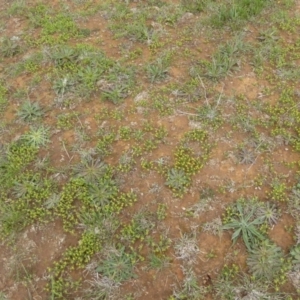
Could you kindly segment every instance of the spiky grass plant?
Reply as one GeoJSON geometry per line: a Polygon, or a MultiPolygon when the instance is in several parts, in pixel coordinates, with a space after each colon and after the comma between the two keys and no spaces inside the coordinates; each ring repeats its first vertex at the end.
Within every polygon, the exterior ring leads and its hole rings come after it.
{"type": "Polygon", "coordinates": [[[237,239],[241,236],[248,250],[251,250],[258,241],[263,241],[264,237],[259,231],[257,227],[264,222],[264,217],[259,217],[255,218],[255,212],[256,208],[255,207],[249,212],[245,213],[242,203],[238,202],[236,203],[237,214],[231,218],[229,222],[223,226],[223,229],[228,230],[235,230],[232,236],[233,243],[236,243],[237,239]]]}
{"type": "Polygon", "coordinates": [[[205,0],[181,0],[182,5],[186,11],[193,13],[197,13],[201,12],[205,8],[207,1],[205,0]]]}
{"type": "Polygon", "coordinates": [[[21,121],[29,123],[37,120],[41,118],[44,114],[43,110],[38,102],[32,102],[29,100],[28,100],[24,102],[23,103],[17,112],[17,116],[19,117],[21,121]]]}
{"type": "Polygon", "coordinates": [[[105,259],[103,260],[97,268],[96,271],[104,276],[117,283],[120,283],[135,277],[134,268],[134,261],[133,256],[125,252],[125,247],[122,247],[118,249],[109,249],[105,259]]]}
{"type": "Polygon", "coordinates": [[[190,177],[186,174],[186,172],[180,169],[173,168],[168,171],[167,178],[165,185],[166,185],[171,188],[171,189],[174,193],[179,195],[179,196],[184,193],[189,185],[190,185],[191,181],[190,177]]]}
{"type": "Polygon", "coordinates": [[[3,292],[0,292],[0,300],[8,300],[9,299],[7,295],[3,292]]]}
{"type": "Polygon", "coordinates": [[[299,223],[294,227],[294,231],[296,243],[297,245],[300,244],[300,225],[299,223]]]}
{"type": "Polygon", "coordinates": [[[88,157],[88,158],[83,160],[78,164],[73,167],[73,172],[75,176],[75,177],[82,178],[88,183],[93,183],[103,176],[107,170],[107,166],[105,162],[98,158],[96,159],[88,157]]]}
{"type": "Polygon", "coordinates": [[[296,245],[298,246],[293,247],[291,251],[290,252],[291,255],[293,259],[293,261],[292,261],[294,266],[300,267],[300,245],[296,245]]]}
{"type": "Polygon", "coordinates": [[[253,16],[258,15],[263,9],[269,1],[261,0],[241,0],[237,1],[223,1],[220,5],[216,7],[217,12],[212,16],[210,20],[212,25],[217,28],[221,28],[227,24],[233,28],[237,29],[241,22],[247,20],[253,16]]]}
{"type": "MultiPolygon", "coordinates": [[[[296,220],[300,220],[300,182],[293,187],[291,192],[290,199],[292,201],[288,201],[288,211],[296,220]]],[[[300,241],[300,238],[299,239],[300,241]]]]}
{"type": "Polygon", "coordinates": [[[249,148],[245,147],[241,147],[238,151],[237,154],[237,158],[239,163],[248,165],[249,164],[253,164],[255,161],[257,156],[253,150],[249,148]]]}
{"type": "Polygon", "coordinates": [[[280,216],[280,211],[276,206],[276,205],[269,202],[265,202],[267,203],[263,203],[258,209],[257,212],[257,216],[260,217],[264,218],[267,223],[271,226],[275,225],[277,223],[280,216]]]}
{"type": "Polygon", "coordinates": [[[150,268],[155,269],[158,271],[160,271],[165,268],[169,266],[170,264],[170,258],[164,255],[158,255],[154,253],[151,253],[149,256],[149,264],[150,268]]]}
{"type": "Polygon", "coordinates": [[[168,71],[169,64],[168,60],[164,57],[159,57],[155,62],[151,63],[150,63],[146,66],[146,70],[147,76],[149,79],[151,83],[157,82],[162,80],[166,78],[168,71]]]}
{"type": "Polygon", "coordinates": [[[272,243],[268,240],[264,240],[261,244],[254,246],[250,252],[249,256],[247,260],[247,264],[249,268],[251,273],[257,278],[261,279],[270,280],[279,272],[283,264],[283,253],[281,248],[272,243]]]}
{"type": "Polygon", "coordinates": [[[46,144],[50,142],[49,137],[49,128],[43,125],[39,125],[41,126],[31,126],[29,131],[22,136],[21,137],[21,138],[27,145],[38,148],[42,146],[46,146],[46,144]]]}
{"type": "Polygon", "coordinates": [[[15,41],[7,37],[3,39],[2,44],[0,49],[0,53],[1,53],[3,57],[12,57],[20,53],[21,49],[19,44],[15,41]]]}
{"type": "Polygon", "coordinates": [[[17,198],[20,198],[25,196],[29,190],[33,189],[37,187],[39,183],[36,177],[35,176],[31,176],[22,180],[22,179],[19,181],[16,180],[14,183],[12,194],[13,195],[17,198]]]}
{"type": "Polygon", "coordinates": [[[91,201],[93,205],[97,208],[102,208],[110,202],[113,198],[117,196],[118,192],[118,188],[115,182],[112,178],[108,178],[102,177],[104,178],[100,178],[94,183],[89,185],[88,189],[90,196],[91,201]]]}

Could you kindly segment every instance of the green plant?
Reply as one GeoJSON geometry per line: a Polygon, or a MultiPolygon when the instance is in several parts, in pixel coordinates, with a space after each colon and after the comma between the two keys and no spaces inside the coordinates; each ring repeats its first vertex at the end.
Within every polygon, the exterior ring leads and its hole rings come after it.
{"type": "Polygon", "coordinates": [[[102,208],[106,205],[109,204],[110,200],[116,197],[117,197],[118,191],[119,191],[117,186],[115,182],[111,177],[102,175],[102,177],[97,178],[97,179],[94,183],[89,184],[88,189],[89,194],[91,203],[96,209],[102,208]]]}
{"type": "Polygon", "coordinates": [[[8,296],[3,292],[0,292],[0,300],[8,300],[8,296]]]}
{"type": "Polygon", "coordinates": [[[66,76],[67,77],[60,78],[54,81],[53,85],[53,89],[57,95],[62,97],[64,95],[69,91],[74,84],[73,80],[66,76]]]}
{"type": "Polygon", "coordinates": [[[290,253],[293,259],[292,264],[293,262],[293,265],[297,267],[298,266],[300,266],[300,246],[298,245],[297,245],[291,249],[290,253]]]}
{"type": "Polygon", "coordinates": [[[135,163],[135,160],[133,159],[133,155],[127,151],[123,154],[121,156],[119,160],[119,164],[117,168],[119,170],[122,172],[128,172],[132,170],[135,163]]]}
{"type": "Polygon", "coordinates": [[[168,209],[167,205],[163,203],[159,203],[158,205],[157,212],[156,212],[158,220],[160,220],[160,221],[165,219],[167,215],[167,209],[168,209]]]}
{"type": "Polygon", "coordinates": [[[166,78],[168,72],[169,60],[164,57],[160,58],[159,58],[154,62],[147,65],[146,68],[147,77],[148,77],[151,83],[157,82],[162,80],[166,78]]]}
{"type": "Polygon", "coordinates": [[[7,11],[8,14],[11,15],[22,15],[27,10],[26,3],[24,0],[18,0],[11,3],[11,4],[7,11]]]}
{"type": "Polygon", "coordinates": [[[222,269],[220,275],[223,280],[228,281],[233,280],[237,275],[239,271],[239,269],[238,265],[234,264],[227,265],[229,264],[225,264],[222,269]]]}
{"type": "Polygon", "coordinates": [[[182,194],[186,192],[187,188],[190,186],[191,182],[191,178],[187,175],[185,171],[180,169],[173,168],[169,170],[167,174],[167,178],[165,184],[166,185],[171,188],[175,195],[181,196],[182,194]]]}
{"type": "Polygon", "coordinates": [[[107,172],[108,168],[107,164],[103,161],[100,159],[88,158],[83,160],[78,164],[73,167],[73,170],[75,177],[79,178],[83,178],[87,183],[92,183],[97,182],[98,178],[99,179],[107,172]]]}
{"type": "Polygon", "coordinates": [[[297,183],[292,189],[290,197],[291,201],[288,201],[288,210],[291,215],[295,218],[298,219],[300,214],[299,215],[300,209],[300,183],[297,183]]]}
{"type": "Polygon", "coordinates": [[[0,215],[0,220],[1,224],[0,229],[0,235],[1,239],[10,239],[12,238],[28,224],[28,221],[23,211],[19,208],[17,204],[12,202],[6,203],[4,202],[4,198],[0,200],[1,205],[0,210],[1,214],[0,215]]]}
{"type": "Polygon", "coordinates": [[[226,76],[235,70],[239,68],[240,64],[239,57],[241,52],[245,51],[246,47],[242,37],[238,35],[230,41],[225,44],[220,46],[218,50],[213,54],[211,62],[205,64],[205,69],[206,69],[203,73],[203,75],[213,80],[218,80],[226,76]]]}
{"type": "Polygon", "coordinates": [[[237,212],[235,216],[232,216],[228,222],[223,226],[223,229],[228,230],[235,230],[232,236],[232,239],[235,244],[239,236],[241,236],[248,250],[251,250],[258,241],[263,241],[264,237],[257,228],[260,225],[264,222],[264,217],[259,217],[255,218],[255,206],[250,212],[246,212],[243,206],[240,202],[236,202],[236,208],[237,212]]]}
{"type": "Polygon", "coordinates": [[[44,112],[39,103],[37,102],[31,102],[30,100],[26,100],[28,101],[23,102],[21,106],[18,110],[17,112],[17,116],[24,122],[31,122],[39,120],[44,114],[44,112]]]}
{"type": "Polygon", "coordinates": [[[63,46],[59,46],[53,47],[49,55],[51,60],[55,65],[56,66],[60,68],[64,68],[68,67],[73,64],[77,63],[79,58],[79,52],[78,50],[65,45],[63,46]]]}
{"type": "Polygon", "coordinates": [[[79,120],[78,119],[78,113],[74,112],[69,113],[59,114],[57,117],[57,126],[59,129],[63,129],[66,130],[70,129],[75,126],[74,125],[75,121],[79,120]]]}
{"type": "Polygon", "coordinates": [[[210,21],[213,26],[220,28],[227,24],[234,28],[238,28],[237,27],[241,21],[247,20],[253,16],[258,15],[263,9],[269,1],[259,0],[235,0],[230,2],[221,3],[217,8],[217,12],[211,17],[210,21]]]}
{"type": "Polygon", "coordinates": [[[50,142],[49,135],[49,128],[44,126],[45,125],[41,125],[37,127],[36,126],[32,126],[30,127],[30,131],[26,132],[25,134],[21,136],[21,140],[22,140],[27,144],[30,146],[38,148],[41,146],[46,146],[46,144],[50,142]]]}
{"type": "Polygon", "coordinates": [[[134,215],[130,223],[124,226],[121,230],[121,239],[130,243],[133,243],[138,240],[142,241],[146,239],[146,237],[150,234],[151,230],[155,227],[155,219],[154,215],[145,209],[143,209],[134,215]]]}
{"type": "Polygon", "coordinates": [[[15,41],[11,39],[6,37],[2,42],[1,49],[0,47],[0,52],[3,56],[4,57],[12,57],[18,54],[19,54],[21,49],[19,44],[15,41]]]}
{"type": "Polygon", "coordinates": [[[208,128],[213,127],[211,128],[215,129],[219,128],[223,123],[223,120],[220,108],[218,108],[219,104],[219,100],[214,107],[213,105],[212,105],[208,103],[205,105],[201,106],[197,108],[197,112],[195,118],[193,118],[193,120],[202,122],[206,124],[208,128]]]}
{"type": "Polygon", "coordinates": [[[113,131],[109,131],[107,132],[100,132],[101,136],[101,137],[98,141],[96,147],[97,151],[101,156],[105,156],[111,153],[111,144],[115,141],[116,137],[116,135],[113,131]]]}
{"type": "Polygon", "coordinates": [[[273,200],[282,202],[287,201],[287,197],[286,192],[287,194],[287,188],[285,183],[283,182],[281,182],[277,179],[271,183],[271,187],[272,189],[269,193],[270,198],[273,200]]]}
{"type": "Polygon", "coordinates": [[[135,277],[134,270],[135,260],[133,255],[125,252],[125,247],[122,247],[114,249],[110,249],[105,258],[96,269],[96,272],[98,272],[117,283],[120,283],[135,277]]]}
{"type": "Polygon", "coordinates": [[[124,27],[124,23],[119,24],[111,27],[116,32],[116,36],[119,37],[124,36],[129,38],[130,40],[142,42],[146,42],[150,41],[155,37],[154,34],[153,30],[151,30],[150,26],[147,25],[145,21],[141,18],[132,22],[127,22],[124,27]]]}
{"type": "Polygon", "coordinates": [[[149,264],[150,268],[154,269],[161,270],[167,267],[170,263],[170,258],[165,256],[166,255],[158,255],[154,253],[151,253],[149,257],[149,264]]]}
{"type": "Polygon", "coordinates": [[[0,113],[2,113],[6,107],[8,103],[7,94],[8,94],[8,90],[0,80],[0,113]]]}
{"type": "Polygon", "coordinates": [[[97,68],[96,69],[90,66],[85,67],[78,70],[77,74],[80,84],[84,85],[88,90],[92,90],[95,89],[97,80],[98,80],[102,72],[102,70],[97,68]]]}
{"type": "Polygon", "coordinates": [[[268,225],[272,226],[276,224],[277,223],[280,216],[280,209],[277,208],[275,204],[271,204],[270,202],[265,202],[267,203],[264,203],[258,208],[257,212],[257,216],[260,217],[264,218],[268,225]]]}
{"type": "Polygon", "coordinates": [[[280,270],[283,263],[283,254],[281,248],[270,242],[269,240],[265,240],[260,244],[255,246],[251,249],[247,260],[247,264],[251,272],[256,278],[260,279],[271,280],[280,270]]]}
{"type": "Polygon", "coordinates": [[[126,85],[122,84],[115,84],[117,85],[112,85],[104,89],[103,88],[102,96],[104,100],[106,100],[110,101],[114,104],[120,104],[123,99],[127,97],[128,93],[127,94],[128,88],[126,85]]]}
{"type": "Polygon", "coordinates": [[[203,11],[204,7],[205,9],[206,3],[208,1],[202,0],[181,0],[181,3],[185,10],[192,13],[197,13],[203,11]]]}

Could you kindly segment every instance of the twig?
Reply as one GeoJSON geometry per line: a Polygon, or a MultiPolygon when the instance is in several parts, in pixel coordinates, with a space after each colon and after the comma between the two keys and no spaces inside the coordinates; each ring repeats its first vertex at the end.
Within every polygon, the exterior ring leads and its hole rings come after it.
{"type": "Polygon", "coordinates": [[[63,140],[62,139],[62,144],[65,151],[69,159],[69,163],[73,158],[75,156],[70,157],[70,156],[65,146],[65,144],[63,140]]]}
{"type": "Polygon", "coordinates": [[[207,106],[211,106],[209,104],[209,102],[207,98],[206,88],[205,88],[204,84],[200,75],[198,75],[198,77],[200,80],[202,86],[204,90],[204,94],[207,106]]]}
{"type": "Polygon", "coordinates": [[[179,110],[175,110],[179,113],[193,116],[198,116],[198,114],[195,114],[186,112],[179,110]]]}
{"type": "Polygon", "coordinates": [[[85,127],[83,125],[77,114],[76,115],[76,116],[80,124],[82,129],[85,127]]]}

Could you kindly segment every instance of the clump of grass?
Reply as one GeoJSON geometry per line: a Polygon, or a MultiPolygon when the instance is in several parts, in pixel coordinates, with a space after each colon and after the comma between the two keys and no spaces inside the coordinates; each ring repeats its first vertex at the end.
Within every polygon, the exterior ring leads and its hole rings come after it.
{"type": "Polygon", "coordinates": [[[251,250],[258,242],[263,240],[264,236],[259,231],[258,227],[264,223],[264,217],[255,217],[256,207],[253,207],[250,211],[246,211],[245,207],[242,203],[238,201],[235,207],[237,212],[232,214],[229,211],[229,219],[223,227],[223,229],[228,230],[235,230],[232,237],[234,244],[240,236],[241,236],[248,250],[251,250]]]}
{"type": "Polygon", "coordinates": [[[255,161],[257,156],[254,150],[253,150],[246,146],[242,146],[244,147],[240,147],[240,149],[238,149],[237,158],[238,158],[238,162],[242,164],[247,164],[245,165],[253,164],[255,161]]]}
{"type": "Polygon", "coordinates": [[[164,58],[159,58],[155,61],[151,63],[150,63],[146,66],[146,70],[147,76],[151,83],[157,82],[162,80],[166,78],[168,71],[169,62],[164,58]]]}
{"type": "Polygon", "coordinates": [[[198,13],[204,10],[205,6],[206,6],[208,1],[204,0],[182,0],[181,3],[184,9],[189,12],[194,13],[198,13]]]}
{"type": "Polygon", "coordinates": [[[269,202],[265,202],[267,203],[262,203],[262,204],[258,209],[256,215],[259,217],[263,217],[269,226],[271,226],[275,225],[278,221],[281,214],[281,212],[279,208],[276,205],[269,202]]]}
{"type": "Polygon", "coordinates": [[[125,247],[122,247],[118,249],[109,249],[104,260],[100,264],[95,270],[100,273],[104,276],[117,283],[121,283],[125,281],[133,278],[136,276],[134,272],[134,261],[133,256],[125,252],[125,247]]]}
{"type": "Polygon", "coordinates": [[[30,100],[26,100],[28,101],[23,102],[20,108],[18,109],[17,114],[21,121],[29,123],[32,122],[39,120],[44,114],[44,112],[42,108],[38,102],[31,102],[30,100]]]}
{"type": "Polygon", "coordinates": [[[241,65],[241,53],[248,51],[248,46],[243,40],[243,36],[239,34],[232,39],[228,41],[224,44],[219,46],[217,50],[212,56],[211,61],[202,60],[197,64],[193,65],[190,69],[190,74],[193,78],[206,77],[214,81],[218,81],[228,75],[231,75],[234,71],[239,69],[241,65]]]}
{"type": "Polygon", "coordinates": [[[8,58],[8,57],[12,57],[20,53],[21,49],[20,45],[15,41],[10,38],[7,38],[6,36],[2,42],[1,49],[0,47],[0,52],[4,58],[5,57],[8,58]]]}
{"type": "Polygon", "coordinates": [[[21,138],[27,145],[38,148],[42,146],[44,147],[45,146],[50,142],[49,135],[49,128],[43,125],[39,125],[41,126],[32,126],[30,127],[30,131],[26,132],[21,138]]]}
{"type": "Polygon", "coordinates": [[[98,178],[100,178],[104,175],[107,170],[107,166],[105,162],[98,158],[98,159],[93,158],[89,158],[82,161],[78,164],[73,167],[74,176],[79,178],[83,178],[87,183],[92,183],[97,182],[98,178]]]}
{"type": "Polygon", "coordinates": [[[0,113],[2,113],[6,107],[8,103],[7,95],[8,91],[8,89],[0,80],[0,113]]]}
{"type": "Polygon", "coordinates": [[[190,175],[189,177],[186,173],[186,172],[180,169],[173,168],[169,170],[167,175],[167,179],[165,183],[167,186],[171,188],[171,189],[175,194],[180,196],[181,195],[185,192],[191,183],[190,175]]]}
{"type": "Polygon", "coordinates": [[[251,273],[258,279],[270,280],[275,277],[275,276],[280,270],[283,263],[283,254],[281,248],[273,244],[270,241],[266,240],[261,243],[261,244],[254,246],[250,252],[249,256],[247,260],[247,264],[249,268],[251,273]]]}
{"type": "Polygon", "coordinates": [[[254,16],[258,15],[267,5],[269,1],[261,0],[235,0],[231,1],[225,1],[225,3],[221,2],[216,8],[217,12],[210,18],[211,25],[217,28],[221,28],[227,25],[233,28],[237,28],[240,23],[249,19],[254,16]]]}

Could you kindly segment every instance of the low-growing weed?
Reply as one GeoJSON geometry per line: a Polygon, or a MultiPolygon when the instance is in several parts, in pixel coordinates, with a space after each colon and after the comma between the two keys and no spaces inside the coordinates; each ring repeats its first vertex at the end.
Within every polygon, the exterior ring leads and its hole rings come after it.
{"type": "Polygon", "coordinates": [[[255,276],[255,278],[261,279],[268,280],[272,279],[279,270],[280,270],[283,263],[283,254],[282,249],[272,243],[268,240],[264,240],[261,244],[254,246],[250,252],[249,256],[247,260],[247,264],[249,268],[251,273],[255,276]]]}
{"type": "Polygon", "coordinates": [[[235,244],[239,236],[241,236],[248,250],[251,250],[258,241],[263,241],[264,237],[259,231],[258,227],[264,223],[264,217],[255,217],[255,212],[256,208],[255,207],[249,212],[245,212],[245,208],[243,207],[242,203],[238,202],[236,204],[236,215],[230,217],[223,227],[223,229],[230,230],[232,229],[235,230],[232,236],[232,239],[235,244]]]}
{"type": "Polygon", "coordinates": [[[26,132],[25,134],[21,136],[21,140],[28,145],[34,147],[38,148],[42,146],[43,147],[47,145],[50,141],[49,136],[49,128],[43,125],[39,125],[41,126],[32,126],[30,127],[30,131],[26,132]]]}
{"type": "Polygon", "coordinates": [[[252,17],[258,15],[268,3],[270,1],[258,0],[253,1],[249,0],[237,0],[239,1],[233,0],[235,1],[225,1],[225,3],[221,3],[217,8],[217,12],[212,16],[210,20],[211,24],[217,28],[221,28],[225,25],[229,25],[232,28],[238,28],[241,22],[247,20],[252,17]]]}
{"type": "Polygon", "coordinates": [[[19,117],[21,121],[30,123],[39,120],[44,114],[44,113],[43,109],[38,102],[32,102],[29,100],[24,101],[21,106],[17,112],[17,116],[19,117]]]}
{"type": "Polygon", "coordinates": [[[2,43],[0,50],[0,54],[1,53],[3,57],[12,57],[20,53],[21,49],[20,45],[15,41],[10,38],[5,37],[2,43]]]}
{"type": "Polygon", "coordinates": [[[109,249],[107,254],[106,252],[105,258],[95,270],[100,273],[104,276],[117,283],[121,283],[122,282],[136,277],[134,272],[134,268],[136,260],[134,255],[126,252],[124,247],[119,247],[121,248],[109,249]]]}
{"type": "Polygon", "coordinates": [[[151,63],[150,63],[146,66],[146,70],[147,76],[150,82],[152,83],[160,81],[166,78],[168,72],[169,62],[165,57],[160,57],[155,61],[151,63]]]}
{"type": "Polygon", "coordinates": [[[180,169],[173,168],[168,171],[168,172],[165,184],[169,187],[170,187],[174,194],[175,195],[181,197],[187,190],[191,183],[191,178],[184,170],[180,169]]]}
{"type": "Polygon", "coordinates": [[[172,297],[171,295],[168,299],[169,300],[177,300],[184,299],[199,300],[206,299],[209,289],[206,287],[198,285],[200,284],[196,275],[192,270],[193,269],[186,269],[188,270],[184,270],[184,277],[183,281],[180,286],[176,287],[173,291],[172,297]]]}

